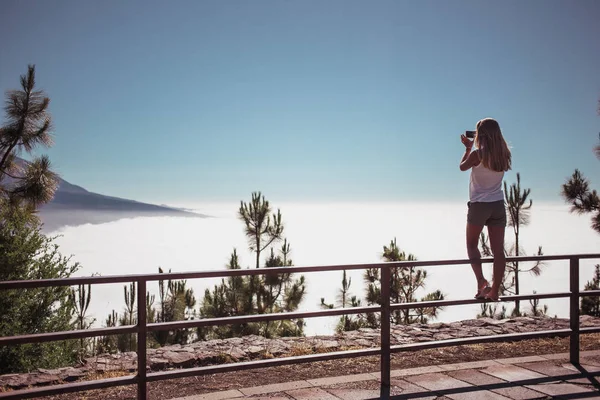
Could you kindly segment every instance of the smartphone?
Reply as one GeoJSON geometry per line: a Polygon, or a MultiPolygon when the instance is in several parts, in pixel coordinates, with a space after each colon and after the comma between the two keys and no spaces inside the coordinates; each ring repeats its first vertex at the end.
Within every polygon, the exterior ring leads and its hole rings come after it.
{"type": "Polygon", "coordinates": [[[466,132],[465,130],[465,136],[468,138],[473,139],[475,136],[476,131],[471,131],[467,130],[466,132]]]}

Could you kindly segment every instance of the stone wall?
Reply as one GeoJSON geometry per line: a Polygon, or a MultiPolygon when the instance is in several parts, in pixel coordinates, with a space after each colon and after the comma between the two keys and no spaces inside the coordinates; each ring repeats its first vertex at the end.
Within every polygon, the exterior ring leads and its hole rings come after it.
{"type": "MultiPolygon", "coordinates": [[[[379,347],[380,335],[379,330],[369,329],[362,329],[338,335],[268,339],[254,335],[237,338],[196,342],[185,346],[173,345],[147,351],[147,369],[153,371],[177,368],[183,368],[295,355],[375,347],[379,347]]],[[[438,323],[391,326],[391,345],[428,341],[479,336],[562,329],[569,328],[569,320],[544,317],[520,317],[500,320],[484,318],[448,323],[438,323]]],[[[104,354],[86,359],[82,365],[51,370],[42,369],[26,374],[0,375],[0,387],[16,389],[25,387],[75,381],[89,374],[116,371],[134,372],[137,368],[137,356],[135,352],[116,354],[104,354]]],[[[600,319],[582,315],[580,321],[581,327],[600,326],[600,319]]]]}

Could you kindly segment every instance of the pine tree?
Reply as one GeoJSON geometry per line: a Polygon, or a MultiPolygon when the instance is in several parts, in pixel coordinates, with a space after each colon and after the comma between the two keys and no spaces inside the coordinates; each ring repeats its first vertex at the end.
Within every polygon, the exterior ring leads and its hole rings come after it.
{"type": "MultiPolygon", "coordinates": [[[[581,314],[588,315],[596,317],[600,317],[600,297],[594,296],[584,296],[581,300],[581,314]]],[[[584,290],[600,290],[600,265],[596,263],[595,268],[594,275],[591,281],[588,281],[585,285],[584,290]]]]}
{"type": "MultiPolygon", "coordinates": [[[[390,293],[390,303],[410,303],[418,301],[416,295],[418,291],[424,289],[427,271],[413,266],[407,267],[391,267],[390,293]]],[[[429,319],[436,318],[441,307],[423,308],[419,311],[411,310],[400,310],[392,312],[392,322],[396,324],[410,324],[418,322],[426,323],[429,319]]],[[[365,270],[364,278],[366,285],[366,300],[368,305],[381,304],[381,283],[380,270],[375,268],[365,270]]],[[[400,251],[394,238],[390,243],[389,247],[385,246],[382,257],[385,262],[408,261],[416,261],[416,256],[400,251]]],[[[444,296],[439,289],[422,297],[420,301],[432,301],[443,300],[444,296]]],[[[367,318],[368,324],[373,327],[379,327],[380,323],[374,315],[370,314],[367,318]]]]}
{"type": "MultiPolygon", "coordinates": [[[[51,200],[57,187],[58,177],[50,168],[50,162],[47,156],[36,157],[29,163],[16,158],[23,152],[30,154],[40,146],[48,147],[52,144],[51,129],[51,118],[48,112],[49,100],[42,91],[35,90],[35,66],[29,64],[27,74],[20,77],[21,89],[8,91],[4,109],[6,117],[3,125],[0,129],[0,280],[11,280],[69,278],[79,267],[79,263],[72,264],[69,257],[62,256],[54,242],[55,237],[42,235],[40,219],[35,215],[38,206],[51,200]]],[[[66,287],[45,288],[3,291],[0,295],[0,309],[2,313],[0,320],[0,336],[8,336],[68,330],[74,329],[77,325],[75,305],[70,299],[70,289],[66,287]]],[[[72,363],[77,357],[77,340],[0,347],[0,373],[21,372],[41,367],[52,368],[72,363]]],[[[77,309],[77,313],[85,313],[83,309],[77,309]]],[[[82,306],[87,303],[84,296],[82,306]]]]}
{"type": "Polygon", "coordinates": [[[17,157],[23,151],[30,154],[39,146],[48,147],[52,145],[51,128],[51,118],[48,112],[49,98],[45,96],[43,91],[35,90],[35,65],[29,65],[27,74],[21,77],[21,90],[8,90],[5,108],[6,122],[0,129],[0,198],[4,207],[18,205],[26,207],[32,214],[38,205],[46,203],[52,199],[57,186],[57,175],[51,171],[50,159],[46,156],[36,157],[29,163],[18,162],[17,157]]]}
{"type": "MultiPolygon", "coordinates": [[[[354,295],[350,295],[351,278],[347,276],[346,270],[343,270],[342,281],[336,300],[336,304],[329,304],[325,302],[325,298],[321,298],[321,307],[325,309],[333,309],[337,306],[342,308],[353,307],[361,307],[361,301],[354,295]]],[[[359,329],[367,326],[366,316],[360,314],[356,316],[350,315],[345,315],[341,316],[336,327],[336,332],[339,333],[346,331],[358,330],[359,329]]]]}
{"type": "MultiPolygon", "coordinates": [[[[245,225],[245,231],[249,244],[249,249],[255,253],[255,268],[260,268],[260,256],[262,252],[275,242],[281,240],[284,228],[279,210],[271,216],[271,207],[269,203],[260,192],[253,192],[249,203],[240,202],[240,207],[238,213],[239,217],[245,225]]],[[[258,291],[260,285],[258,276],[249,276],[249,290],[250,302],[246,304],[249,312],[254,306],[256,300],[256,307],[261,310],[260,297],[258,291]]]]}
{"type": "MultiPolygon", "coordinates": [[[[160,306],[158,310],[152,308],[149,314],[158,322],[169,322],[195,319],[196,315],[194,308],[196,304],[196,299],[192,288],[187,288],[187,281],[183,280],[171,281],[173,280],[159,280],[159,294],[160,306]]],[[[188,328],[177,329],[172,332],[162,330],[152,332],[152,339],[161,346],[169,344],[186,344],[193,340],[193,330],[188,328]]],[[[153,303],[153,297],[152,300],[147,292],[147,308],[151,307],[150,303],[153,303]]],[[[159,273],[163,273],[163,269],[159,267],[159,273]]]]}
{"type": "Polygon", "coordinates": [[[591,226],[596,232],[600,233],[600,198],[596,190],[590,189],[590,181],[577,169],[566,183],[562,185],[562,195],[566,202],[571,204],[570,212],[582,215],[580,214],[592,213],[592,221],[591,226]]]}
{"type": "Polygon", "coordinates": [[[269,203],[260,192],[253,192],[251,202],[247,203],[241,202],[239,213],[239,218],[245,223],[245,233],[249,242],[249,249],[256,254],[256,260],[255,267],[259,269],[260,263],[260,254],[275,241],[281,240],[284,228],[279,210],[271,216],[271,208],[269,203]]]}
{"type": "MultiPolygon", "coordinates": [[[[230,277],[221,280],[220,284],[214,286],[212,290],[206,289],[200,313],[203,318],[212,318],[296,311],[304,297],[306,288],[304,276],[295,279],[292,273],[268,274],[258,275],[256,280],[249,277],[230,277]],[[257,301],[251,301],[250,292],[256,293],[257,301]]],[[[297,320],[269,321],[261,323],[247,323],[199,329],[199,336],[203,338],[223,338],[254,334],[267,337],[290,336],[302,336],[305,323],[301,318],[297,320]]],[[[290,244],[285,240],[277,255],[271,248],[270,256],[265,263],[265,268],[278,268],[292,266],[294,262],[289,258],[291,250],[290,244]]],[[[241,269],[235,248],[226,269],[241,269]]]]}
{"type": "MultiPolygon", "coordinates": [[[[68,278],[79,269],[79,263],[71,263],[71,258],[60,255],[58,244],[53,243],[54,237],[47,237],[41,233],[41,225],[31,220],[31,215],[28,210],[22,207],[4,207],[0,199],[0,268],[0,281],[37,279],[68,278]]],[[[0,292],[0,308],[2,312],[0,320],[0,336],[9,336],[49,332],[68,331],[75,328],[74,318],[75,312],[73,305],[69,298],[70,291],[69,287],[50,287],[48,288],[8,290],[0,292]]],[[[69,365],[76,360],[78,344],[76,340],[0,347],[0,374],[29,371],[35,368],[51,368],[69,365]]]]}
{"type": "MultiPolygon", "coordinates": [[[[267,273],[262,275],[233,277],[222,279],[220,284],[214,286],[212,290],[206,289],[201,309],[202,318],[211,318],[296,311],[304,297],[306,288],[304,275],[296,279],[289,273],[267,273]]],[[[287,240],[282,236],[284,228],[280,211],[271,215],[270,203],[258,192],[254,192],[250,203],[241,202],[239,216],[244,224],[250,250],[256,254],[256,268],[260,267],[260,254],[278,241],[284,240],[277,254],[272,247],[264,264],[264,268],[278,268],[292,266],[291,247],[287,240]]],[[[303,336],[304,320],[269,321],[262,323],[247,323],[230,326],[223,326],[199,329],[198,334],[201,338],[217,337],[221,338],[252,334],[259,334],[266,337],[289,336],[303,336]]],[[[236,249],[234,248],[227,269],[241,269],[236,249]]]]}
{"type": "MultiPolygon", "coordinates": [[[[106,353],[115,353],[118,349],[118,343],[117,336],[113,335],[99,337],[98,345],[97,350],[99,354],[106,353]]],[[[104,327],[109,328],[116,327],[119,320],[118,313],[113,309],[105,321],[104,327]]]]}
{"type": "MultiPolygon", "coordinates": [[[[564,200],[571,205],[571,212],[579,214],[592,214],[591,222],[591,226],[596,232],[600,233],[600,198],[596,190],[591,190],[589,181],[577,168],[572,175],[562,187],[561,193],[564,200]]],[[[593,151],[596,157],[600,160],[600,143],[594,147],[593,151]]],[[[598,115],[600,115],[600,101],[599,99],[598,115]]]]}

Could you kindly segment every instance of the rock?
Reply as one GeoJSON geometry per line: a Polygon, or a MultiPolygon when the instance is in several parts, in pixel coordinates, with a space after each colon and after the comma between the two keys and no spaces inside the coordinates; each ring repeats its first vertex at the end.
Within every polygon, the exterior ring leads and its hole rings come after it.
{"type": "Polygon", "coordinates": [[[152,370],[161,370],[167,367],[169,363],[169,359],[163,358],[154,357],[148,359],[150,366],[152,370]]]}
{"type": "Polygon", "coordinates": [[[175,367],[188,367],[193,365],[196,359],[195,355],[193,353],[183,352],[168,351],[162,354],[163,358],[168,360],[171,365],[175,367]]]}
{"type": "Polygon", "coordinates": [[[30,374],[8,374],[6,375],[0,376],[0,387],[8,387],[14,389],[23,387],[27,386],[27,382],[30,374]]]}
{"type": "Polygon", "coordinates": [[[315,344],[315,348],[326,349],[334,349],[339,347],[339,343],[335,340],[320,340],[315,344]]]}
{"type": "Polygon", "coordinates": [[[454,339],[455,337],[451,335],[443,333],[441,333],[437,335],[436,334],[434,339],[437,341],[443,340],[447,340],[454,339]]]}
{"type": "Polygon", "coordinates": [[[39,368],[38,371],[39,373],[44,374],[52,375],[56,375],[60,374],[61,371],[58,369],[45,369],[39,368]]]}
{"type": "Polygon", "coordinates": [[[196,353],[195,357],[196,357],[197,362],[198,362],[202,365],[207,365],[215,363],[218,358],[218,357],[217,353],[204,351],[200,353],[196,353]]]}
{"type": "Polygon", "coordinates": [[[255,346],[251,346],[245,351],[252,356],[255,356],[263,352],[264,351],[264,347],[255,346]]]}
{"type": "Polygon", "coordinates": [[[95,367],[96,371],[99,372],[103,372],[116,371],[121,370],[121,366],[116,363],[113,362],[109,363],[97,363],[95,367]]]}
{"type": "Polygon", "coordinates": [[[372,342],[365,339],[359,339],[355,341],[356,345],[364,347],[369,347],[373,346],[372,342]]]}
{"type": "Polygon", "coordinates": [[[30,378],[27,383],[27,386],[30,386],[49,384],[56,382],[61,378],[57,375],[59,374],[53,374],[40,373],[36,374],[32,374],[30,378]]]}
{"type": "Polygon", "coordinates": [[[472,336],[489,336],[494,334],[494,332],[488,329],[484,328],[478,328],[475,330],[475,334],[472,336]]]}
{"type": "Polygon", "coordinates": [[[231,358],[237,361],[238,361],[242,360],[246,358],[246,354],[243,350],[238,347],[233,347],[230,351],[226,352],[231,358]]]}
{"type": "Polygon", "coordinates": [[[79,368],[68,367],[68,368],[61,369],[60,376],[60,377],[63,381],[70,382],[74,381],[86,375],[86,371],[83,370],[79,368]]]}
{"type": "Polygon", "coordinates": [[[181,349],[181,345],[177,344],[172,345],[166,346],[165,346],[160,349],[161,350],[164,352],[169,351],[175,351],[181,349]]]}

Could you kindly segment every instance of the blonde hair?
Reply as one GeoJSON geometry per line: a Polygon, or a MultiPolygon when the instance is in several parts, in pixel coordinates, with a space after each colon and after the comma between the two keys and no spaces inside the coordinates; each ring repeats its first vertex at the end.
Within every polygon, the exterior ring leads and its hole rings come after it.
{"type": "Polygon", "coordinates": [[[501,172],[507,171],[511,169],[511,152],[503,136],[497,121],[491,118],[486,118],[481,120],[477,123],[475,139],[474,143],[478,149],[479,157],[483,166],[494,171],[501,172]]]}

